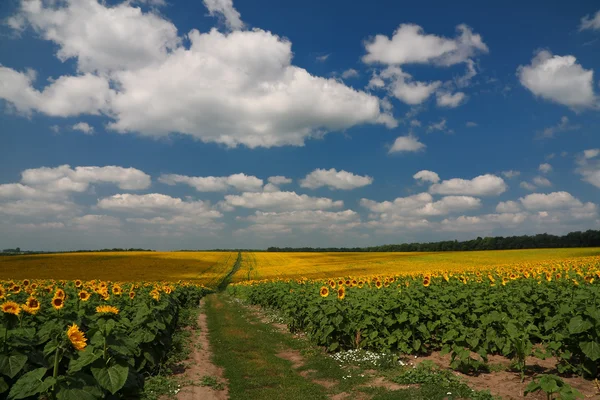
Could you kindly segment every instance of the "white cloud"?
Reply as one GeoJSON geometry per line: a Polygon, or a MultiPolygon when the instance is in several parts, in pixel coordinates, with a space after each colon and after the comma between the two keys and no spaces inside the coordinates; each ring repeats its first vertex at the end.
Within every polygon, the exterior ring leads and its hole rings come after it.
{"type": "Polygon", "coordinates": [[[360,200],[360,205],[375,213],[382,213],[381,218],[407,217],[424,216],[432,216],[445,215],[450,213],[476,209],[481,206],[481,202],[478,198],[467,196],[446,196],[437,201],[433,201],[433,197],[427,193],[422,193],[412,196],[397,198],[392,202],[388,201],[378,202],[364,198],[360,200]]]}
{"type": "Polygon", "coordinates": [[[369,83],[369,87],[374,88],[379,88],[386,87],[389,94],[393,96],[407,104],[414,105],[421,104],[431,96],[441,85],[441,81],[427,82],[414,81],[411,75],[401,70],[401,68],[396,66],[390,66],[379,73],[375,73],[369,83]]]}
{"type": "Polygon", "coordinates": [[[311,197],[305,194],[299,195],[294,192],[270,192],[252,193],[248,192],[240,195],[229,195],[225,196],[225,201],[229,206],[265,210],[279,210],[283,211],[304,210],[314,210],[336,208],[343,206],[343,201],[334,201],[328,198],[323,198],[311,197]]]}
{"type": "Polygon", "coordinates": [[[315,231],[322,232],[326,232],[347,233],[347,231],[361,225],[359,214],[351,210],[339,211],[338,212],[318,210],[301,210],[299,211],[275,212],[265,212],[257,211],[252,215],[244,219],[252,223],[249,227],[239,231],[248,231],[266,234],[270,233],[270,228],[283,233],[288,233],[295,229],[305,232],[315,231]]]}
{"type": "Polygon", "coordinates": [[[219,16],[224,18],[225,22],[229,29],[234,30],[238,30],[244,28],[244,23],[242,22],[240,13],[234,8],[232,0],[203,0],[204,5],[208,8],[210,16],[219,16]]]}
{"type": "Polygon", "coordinates": [[[154,13],[143,13],[140,8],[133,7],[127,2],[111,7],[99,3],[95,0],[80,0],[61,3],[50,1],[20,1],[21,8],[18,15],[44,39],[55,42],[59,47],[57,56],[62,62],[76,57],[78,70],[82,72],[106,72],[139,68],[166,59],[169,52],[178,47],[181,40],[178,36],[176,27],[170,22],[154,13]]]}
{"type": "Polygon", "coordinates": [[[174,174],[164,174],[159,177],[159,182],[169,185],[175,185],[179,183],[186,184],[194,188],[200,192],[220,192],[232,189],[243,191],[258,191],[262,190],[263,184],[263,180],[256,177],[247,175],[243,173],[239,173],[224,177],[216,177],[212,176],[204,177],[196,177],[174,174]]]}
{"type": "Polygon", "coordinates": [[[52,202],[45,200],[24,199],[15,201],[0,203],[0,214],[4,214],[12,216],[17,216],[29,218],[46,217],[61,218],[75,213],[80,209],[77,205],[69,201],[52,202]]]}
{"type": "Polygon", "coordinates": [[[20,199],[33,198],[37,198],[44,197],[44,193],[34,188],[18,183],[11,183],[9,184],[0,184],[0,198],[13,198],[20,199]]]}
{"type": "Polygon", "coordinates": [[[330,56],[330,54],[323,54],[325,55],[317,56],[316,59],[319,63],[320,62],[325,62],[330,56]]]}
{"type": "MultiPolygon", "coordinates": [[[[290,145],[301,146],[309,138],[367,123],[397,126],[390,110],[382,110],[383,102],[375,96],[351,88],[336,80],[312,76],[306,70],[292,65],[291,42],[260,29],[222,33],[214,29],[205,33],[193,30],[182,40],[173,24],[154,12],[143,12],[128,2],[111,7],[92,0],[56,4],[22,1],[19,15],[45,39],[55,42],[60,47],[57,55],[62,61],[75,57],[78,70],[84,75],[60,77],[40,92],[32,87],[33,74],[19,72],[3,67],[0,71],[0,95],[21,112],[39,111],[53,116],[73,116],[83,114],[104,114],[113,121],[106,126],[120,133],[138,133],[145,136],[161,137],[176,133],[186,134],[205,142],[216,142],[232,147],[243,145],[253,148],[290,145]]],[[[213,10],[226,10],[229,2],[215,1],[210,3],[213,10]]]]}
{"type": "Polygon", "coordinates": [[[288,184],[292,183],[292,179],[284,176],[272,176],[268,178],[268,182],[273,184],[276,185],[288,184]]]}
{"type": "Polygon", "coordinates": [[[123,225],[120,219],[112,216],[104,215],[89,214],[79,217],[75,217],[69,222],[77,228],[77,229],[86,230],[98,228],[119,228],[123,225]]]}
{"type": "Polygon", "coordinates": [[[61,128],[57,125],[53,125],[49,127],[51,128],[50,129],[55,133],[59,133],[60,129],[61,128]]]}
{"type": "Polygon", "coordinates": [[[342,72],[341,76],[344,80],[345,79],[355,78],[359,76],[359,72],[356,70],[351,68],[342,72]]]}
{"type": "Polygon", "coordinates": [[[489,174],[485,174],[476,177],[470,180],[455,178],[449,180],[445,180],[440,183],[433,184],[429,189],[430,193],[449,195],[459,194],[477,196],[493,196],[501,194],[507,190],[507,186],[503,179],[497,176],[489,174]]]}
{"type": "Polygon", "coordinates": [[[369,176],[360,176],[343,170],[339,171],[333,168],[328,170],[322,169],[317,169],[313,171],[300,181],[300,186],[305,188],[316,189],[324,186],[333,189],[349,190],[369,185],[373,182],[373,178],[369,176]]]}
{"type": "Polygon", "coordinates": [[[469,121],[465,123],[466,127],[476,127],[479,125],[475,122],[469,121]]]}
{"type": "Polygon", "coordinates": [[[533,183],[536,185],[542,187],[547,187],[552,186],[552,184],[547,178],[540,176],[536,176],[535,178],[534,176],[533,183]]]}
{"type": "Polygon", "coordinates": [[[546,194],[536,193],[528,195],[519,199],[524,208],[535,211],[544,211],[558,209],[583,207],[583,203],[578,199],[573,197],[570,193],[563,191],[546,194]]]}
{"type": "Polygon", "coordinates": [[[88,124],[84,122],[79,122],[75,124],[72,127],[73,130],[78,130],[82,132],[87,135],[92,135],[94,131],[94,128],[88,124]]]}
{"type": "Polygon", "coordinates": [[[126,168],[115,166],[107,166],[103,167],[91,166],[78,166],[73,170],[68,164],[53,168],[46,167],[23,170],[21,183],[49,192],[81,192],[86,191],[90,183],[112,183],[125,190],[137,190],[149,188],[151,182],[150,176],[139,170],[134,168],[126,168]]]}
{"type": "Polygon", "coordinates": [[[550,138],[554,137],[557,133],[578,130],[582,126],[578,125],[573,125],[569,123],[569,119],[567,116],[563,116],[558,124],[554,126],[548,127],[538,133],[537,138],[550,138]]]}
{"type": "Polygon", "coordinates": [[[498,226],[506,228],[514,228],[520,225],[527,220],[527,214],[523,213],[501,213],[499,214],[488,214],[477,216],[460,216],[456,218],[444,219],[440,224],[440,229],[444,231],[462,231],[471,232],[475,230],[480,231],[490,230],[498,226]]]}
{"type": "Polygon", "coordinates": [[[41,92],[35,89],[32,85],[36,75],[30,71],[25,74],[6,67],[0,66],[0,98],[9,102],[20,113],[29,114],[35,110],[51,116],[64,117],[76,116],[82,114],[88,114],[97,115],[108,110],[110,102],[114,95],[114,91],[109,88],[109,82],[104,78],[89,74],[74,76],[62,76],[45,87],[41,92]]]}
{"type": "Polygon", "coordinates": [[[582,180],[600,189],[600,159],[596,159],[597,156],[600,155],[600,149],[586,149],[583,153],[577,160],[578,167],[575,171],[582,176],[582,180]]]}
{"type": "Polygon", "coordinates": [[[555,102],[575,109],[596,106],[596,97],[593,87],[593,70],[587,70],[577,63],[575,56],[557,56],[545,50],[541,50],[535,55],[530,65],[517,67],[517,75],[522,85],[535,95],[547,100],[555,102]]]}
{"type": "Polygon", "coordinates": [[[413,175],[413,178],[422,182],[428,182],[435,183],[439,182],[440,179],[438,174],[432,171],[426,170],[422,170],[413,175]]]}
{"type": "Polygon", "coordinates": [[[506,201],[504,202],[499,202],[497,206],[496,207],[496,212],[501,213],[517,213],[521,211],[521,208],[518,202],[512,201],[506,201]]]}
{"type": "Polygon", "coordinates": [[[420,26],[412,24],[401,24],[394,33],[391,39],[384,35],[378,35],[374,38],[365,42],[365,48],[367,53],[363,58],[364,63],[381,63],[391,65],[396,65],[416,63],[431,63],[444,66],[465,62],[479,52],[487,53],[488,49],[478,34],[474,34],[467,25],[457,25],[457,36],[453,39],[445,38],[430,34],[425,34],[420,26]]]}
{"type": "Polygon", "coordinates": [[[457,92],[453,94],[446,92],[437,92],[437,105],[440,107],[455,108],[462,104],[466,98],[465,93],[461,92],[457,92]]]}
{"type": "Polygon", "coordinates": [[[414,119],[410,121],[410,126],[415,127],[421,127],[422,123],[418,120],[416,120],[414,119]]]}
{"type": "Polygon", "coordinates": [[[388,153],[403,152],[418,152],[424,150],[426,147],[426,145],[420,142],[416,137],[412,135],[406,136],[401,136],[396,139],[393,144],[388,153]]]}
{"type": "Polygon", "coordinates": [[[502,175],[508,179],[510,179],[514,177],[518,177],[520,175],[520,171],[512,170],[507,170],[509,171],[504,171],[503,170],[502,175]]]}
{"type": "Polygon", "coordinates": [[[587,30],[600,30],[600,11],[598,11],[592,16],[588,15],[584,16],[581,20],[581,23],[579,29],[580,31],[587,30]]]}
{"type": "Polygon", "coordinates": [[[455,131],[452,130],[447,127],[447,122],[445,118],[443,118],[437,123],[430,123],[427,128],[427,132],[439,131],[451,134],[455,131]]]}
{"type": "Polygon", "coordinates": [[[552,166],[548,163],[543,163],[539,165],[538,170],[543,173],[545,174],[551,172],[552,170],[552,166]]]}
{"type": "Polygon", "coordinates": [[[520,187],[527,190],[532,191],[536,190],[537,188],[536,186],[528,182],[523,181],[520,183],[520,187]]]}
{"type": "Polygon", "coordinates": [[[201,201],[186,201],[166,195],[157,193],[152,193],[143,195],[129,194],[118,194],[98,200],[97,207],[100,209],[105,210],[138,214],[156,214],[161,217],[168,215],[184,215],[201,219],[210,219],[219,218],[223,215],[216,210],[212,209],[208,203],[201,201]]]}

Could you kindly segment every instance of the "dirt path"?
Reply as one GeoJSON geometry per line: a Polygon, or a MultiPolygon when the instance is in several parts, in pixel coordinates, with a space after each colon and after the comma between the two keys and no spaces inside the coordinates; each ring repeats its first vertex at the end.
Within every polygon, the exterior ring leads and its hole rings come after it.
{"type": "Polygon", "coordinates": [[[192,347],[193,351],[189,358],[185,361],[186,369],[183,375],[184,380],[193,383],[182,387],[176,398],[180,400],[190,400],[194,399],[211,400],[225,400],[229,398],[227,384],[224,378],[223,370],[212,362],[212,355],[208,332],[207,319],[204,304],[202,304],[200,313],[198,317],[198,324],[199,328],[193,340],[192,347]],[[214,377],[219,382],[224,383],[224,387],[221,391],[209,386],[201,386],[200,383],[205,376],[214,377]]]}

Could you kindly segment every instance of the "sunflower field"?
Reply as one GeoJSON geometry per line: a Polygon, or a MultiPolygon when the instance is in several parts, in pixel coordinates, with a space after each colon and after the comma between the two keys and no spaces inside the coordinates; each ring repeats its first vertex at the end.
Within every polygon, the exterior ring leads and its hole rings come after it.
{"type": "Polygon", "coordinates": [[[303,331],[316,343],[327,347],[329,351],[360,348],[374,351],[407,354],[426,354],[436,351],[451,353],[452,367],[464,371],[477,370],[486,364],[488,355],[497,354],[512,358],[523,375],[528,355],[535,355],[541,358],[555,355],[559,372],[580,374],[592,378],[599,377],[600,357],[600,257],[595,256],[550,262],[542,262],[474,269],[413,272],[397,275],[375,275],[320,279],[277,279],[242,282],[229,286],[228,290],[232,295],[243,298],[253,304],[278,310],[284,317],[291,331],[303,331]]]}
{"type": "Polygon", "coordinates": [[[171,283],[151,282],[125,283],[102,281],[82,281],[28,280],[0,282],[0,398],[17,399],[32,398],[65,399],[98,399],[115,397],[136,398],[143,386],[145,376],[155,373],[170,348],[176,323],[183,308],[197,306],[200,299],[208,291],[204,287],[186,282],[171,283]]]}

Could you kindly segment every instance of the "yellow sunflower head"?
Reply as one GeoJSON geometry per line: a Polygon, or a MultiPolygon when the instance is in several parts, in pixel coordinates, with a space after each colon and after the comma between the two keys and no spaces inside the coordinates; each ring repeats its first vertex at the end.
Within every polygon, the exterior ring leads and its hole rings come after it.
{"type": "Polygon", "coordinates": [[[54,297],[63,299],[65,298],[65,294],[64,290],[59,288],[59,289],[56,290],[54,297]]]}
{"type": "Polygon", "coordinates": [[[378,279],[377,281],[376,279],[375,285],[377,289],[379,289],[383,286],[382,282],[378,279]]]}
{"type": "Polygon", "coordinates": [[[3,299],[5,296],[5,290],[1,285],[0,287],[0,299],[3,299]]]}
{"type": "Polygon", "coordinates": [[[27,313],[32,315],[36,314],[39,310],[40,308],[40,304],[38,300],[35,297],[31,296],[22,307],[23,310],[27,313]]]}
{"type": "Polygon", "coordinates": [[[112,293],[119,296],[121,295],[123,291],[121,287],[120,286],[115,284],[112,288],[112,293]]]}
{"type": "Polygon", "coordinates": [[[7,314],[17,315],[17,317],[20,313],[21,308],[20,307],[16,302],[11,301],[7,301],[1,305],[2,311],[7,314]]]}
{"type": "Polygon", "coordinates": [[[87,340],[84,335],[84,334],[75,323],[68,328],[66,335],[73,346],[76,350],[81,351],[85,349],[87,340]]]}
{"type": "Polygon", "coordinates": [[[423,286],[425,287],[429,287],[431,282],[429,276],[425,276],[423,279],[423,286]]]}
{"type": "Polygon", "coordinates": [[[96,312],[102,314],[115,314],[115,315],[119,313],[119,309],[113,306],[103,305],[104,306],[100,306],[96,307],[96,312]]]}
{"type": "Polygon", "coordinates": [[[26,287],[30,285],[30,281],[28,279],[24,279],[22,283],[24,287],[26,287]]]}
{"type": "Polygon", "coordinates": [[[345,288],[344,286],[340,286],[337,291],[338,299],[341,300],[345,298],[345,288]]]}
{"type": "Polygon", "coordinates": [[[154,300],[159,301],[160,299],[160,293],[157,289],[153,289],[150,293],[150,295],[154,300]]]}
{"type": "Polygon", "coordinates": [[[329,295],[329,291],[328,287],[324,286],[322,288],[321,286],[320,293],[321,297],[327,297],[329,295]]]}
{"type": "Polygon", "coordinates": [[[76,287],[78,288],[82,286],[82,281],[78,279],[74,281],[75,288],[76,287]]]}
{"type": "Polygon", "coordinates": [[[21,286],[19,285],[13,285],[11,288],[11,292],[15,294],[20,293],[21,290],[21,286]]]}
{"type": "Polygon", "coordinates": [[[83,290],[79,292],[78,297],[81,301],[85,301],[84,302],[89,300],[91,296],[90,293],[85,290],[83,290]]]}
{"type": "Polygon", "coordinates": [[[52,306],[57,310],[61,309],[63,308],[65,303],[63,298],[58,297],[54,297],[52,300],[52,306]]]}
{"type": "Polygon", "coordinates": [[[132,301],[134,299],[136,294],[135,293],[133,290],[129,292],[129,297],[132,301]]]}

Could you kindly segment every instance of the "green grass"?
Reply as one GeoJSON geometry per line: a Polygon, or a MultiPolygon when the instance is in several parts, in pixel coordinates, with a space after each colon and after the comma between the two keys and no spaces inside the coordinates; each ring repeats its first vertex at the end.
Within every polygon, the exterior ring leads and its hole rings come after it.
{"type": "MultiPolygon", "coordinates": [[[[327,399],[334,394],[344,392],[350,394],[350,398],[363,394],[373,399],[426,400],[458,399],[491,400],[492,396],[486,393],[474,391],[448,371],[443,371],[433,368],[417,368],[385,365],[377,366],[338,362],[324,352],[322,348],[313,345],[306,339],[295,337],[288,333],[280,332],[271,325],[262,322],[238,301],[221,293],[207,296],[205,309],[215,363],[224,368],[225,376],[229,383],[229,394],[231,399],[286,399],[297,400],[327,399]],[[370,388],[366,386],[370,379],[365,369],[376,369],[378,375],[403,384],[412,383],[414,387],[393,391],[382,388],[370,388]],[[281,351],[295,351],[302,355],[304,365],[294,368],[292,362],[277,356],[281,351]],[[328,388],[318,384],[319,379],[335,384],[328,388]]],[[[207,384],[218,383],[207,377],[207,384]]]]}

